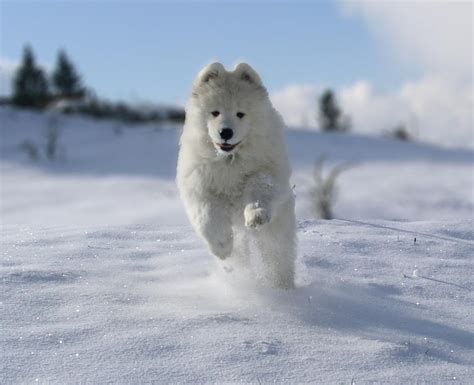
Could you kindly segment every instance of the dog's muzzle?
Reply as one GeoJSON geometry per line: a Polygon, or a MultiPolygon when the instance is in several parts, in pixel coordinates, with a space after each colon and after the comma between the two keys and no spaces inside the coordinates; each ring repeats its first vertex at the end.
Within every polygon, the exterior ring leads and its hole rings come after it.
{"type": "Polygon", "coordinates": [[[234,144],[224,143],[214,143],[223,151],[228,152],[232,151],[235,147],[239,145],[240,142],[234,144]]]}

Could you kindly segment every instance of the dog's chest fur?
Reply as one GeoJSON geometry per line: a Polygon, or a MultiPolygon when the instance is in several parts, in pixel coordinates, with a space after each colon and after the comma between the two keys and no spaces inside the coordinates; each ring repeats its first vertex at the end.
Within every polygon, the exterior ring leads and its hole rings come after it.
{"type": "Polygon", "coordinates": [[[202,185],[210,192],[219,195],[223,195],[229,197],[236,197],[241,196],[246,184],[248,177],[252,172],[248,167],[244,167],[243,161],[237,156],[232,155],[220,158],[219,158],[207,163],[201,168],[200,172],[202,180],[202,185]]]}

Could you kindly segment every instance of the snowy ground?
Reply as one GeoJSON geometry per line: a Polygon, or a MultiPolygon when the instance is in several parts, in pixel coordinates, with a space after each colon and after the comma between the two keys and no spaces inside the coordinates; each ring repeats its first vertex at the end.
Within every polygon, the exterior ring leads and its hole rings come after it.
{"type": "MultiPolygon", "coordinates": [[[[174,181],[177,152],[178,129],[159,130],[153,127],[128,128],[112,122],[100,122],[68,117],[60,118],[59,126],[61,130],[59,160],[51,163],[43,158],[36,162],[29,161],[26,153],[19,152],[19,144],[27,139],[37,144],[42,151],[50,118],[36,114],[0,109],[1,135],[1,212],[4,223],[69,225],[170,224],[175,225],[187,223],[174,181]]],[[[387,139],[349,134],[325,134],[293,130],[286,133],[294,172],[293,180],[297,197],[297,214],[300,219],[311,219],[309,190],[313,183],[312,174],[314,161],[324,155],[330,168],[342,162],[353,162],[353,167],[339,177],[339,195],[335,208],[337,218],[350,218],[410,220],[451,220],[471,218],[474,211],[473,174],[474,150],[442,148],[420,143],[405,143],[387,139]]]]}
{"type": "Polygon", "coordinates": [[[266,289],[218,269],[189,227],[160,227],[148,226],[80,228],[48,227],[41,230],[14,226],[5,228],[2,243],[1,289],[2,305],[1,367],[2,383],[128,383],[279,382],[354,383],[377,381],[381,383],[471,383],[474,361],[472,257],[474,253],[471,222],[442,223],[398,223],[378,221],[371,225],[341,221],[300,223],[299,289],[289,293],[266,289]]]}
{"type": "Polygon", "coordinates": [[[255,279],[226,272],[212,259],[188,225],[174,186],[177,132],[149,127],[132,128],[74,118],[61,118],[60,158],[55,162],[30,160],[17,147],[25,138],[34,141],[42,150],[49,117],[1,108],[0,113],[1,131],[0,384],[32,383],[59,384],[241,382],[263,383],[274,382],[339,384],[362,383],[471,383],[474,374],[473,279],[474,231],[473,150],[449,149],[354,135],[327,135],[298,131],[287,133],[296,185],[299,232],[298,288],[290,293],[261,287],[255,279]],[[313,161],[324,153],[330,166],[348,160],[357,163],[340,178],[340,195],[335,209],[338,221],[309,221],[309,194],[313,161]]]}

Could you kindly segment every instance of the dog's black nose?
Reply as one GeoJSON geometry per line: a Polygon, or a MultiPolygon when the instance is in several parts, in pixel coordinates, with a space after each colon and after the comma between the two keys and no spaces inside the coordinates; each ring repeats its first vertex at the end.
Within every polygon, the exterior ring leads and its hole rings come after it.
{"type": "Polygon", "coordinates": [[[219,133],[222,139],[227,140],[231,139],[233,135],[233,130],[229,128],[223,128],[219,133]]]}

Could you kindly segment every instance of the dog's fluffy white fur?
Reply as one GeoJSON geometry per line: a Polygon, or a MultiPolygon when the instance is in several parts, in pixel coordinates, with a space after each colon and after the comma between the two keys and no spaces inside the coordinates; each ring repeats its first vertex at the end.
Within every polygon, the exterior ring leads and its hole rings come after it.
{"type": "Polygon", "coordinates": [[[253,239],[265,267],[265,276],[273,285],[283,288],[294,287],[294,266],[296,251],[296,230],[293,193],[289,183],[290,166],[283,138],[284,123],[278,112],[274,109],[258,74],[246,63],[238,64],[233,71],[227,71],[221,63],[214,63],[207,66],[199,73],[194,85],[192,95],[186,109],[186,120],[180,142],[180,149],[177,170],[177,183],[189,218],[197,233],[203,238],[212,254],[221,259],[229,259],[244,265],[249,265],[249,240],[253,239]],[[233,136],[223,135],[224,129],[233,136]]]}

